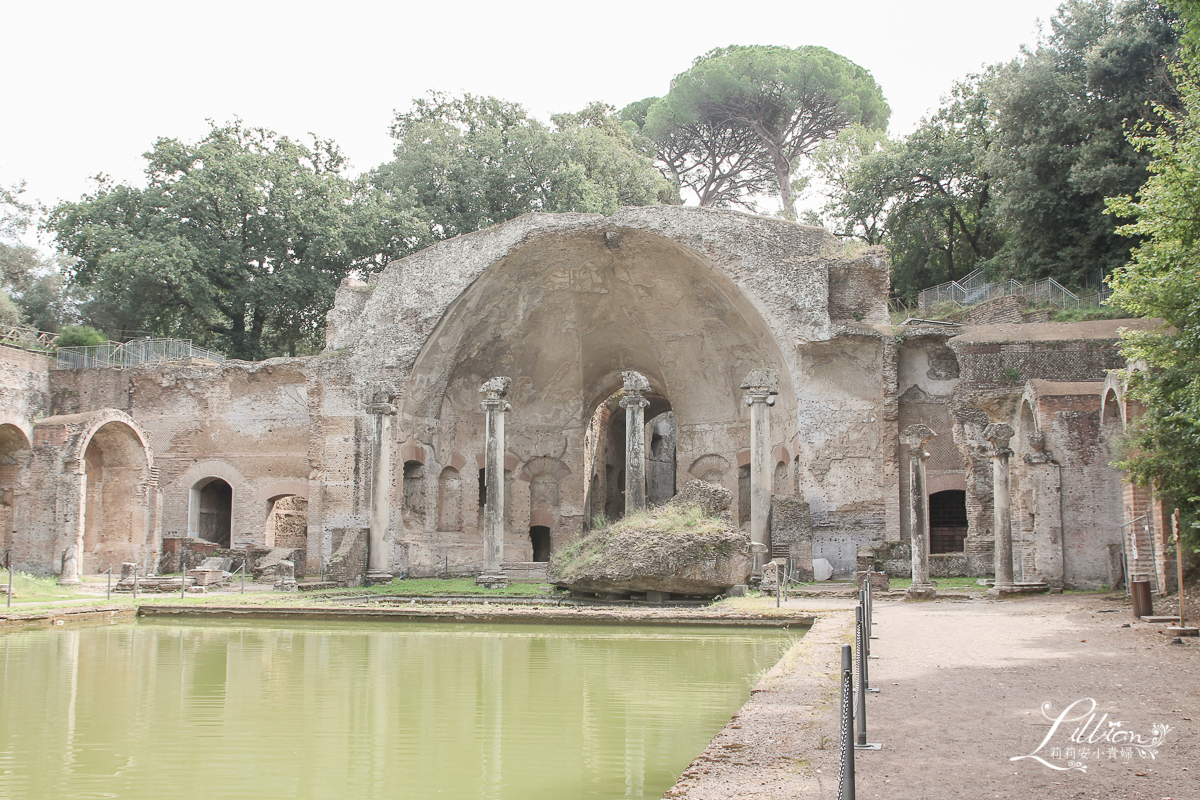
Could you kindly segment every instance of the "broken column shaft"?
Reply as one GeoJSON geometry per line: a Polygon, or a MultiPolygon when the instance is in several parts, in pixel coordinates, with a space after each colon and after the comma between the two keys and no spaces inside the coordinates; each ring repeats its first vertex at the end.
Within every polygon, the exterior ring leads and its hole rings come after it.
{"type": "Polygon", "coordinates": [[[751,370],[740,388],[746,391],[745,400],[751,411],[750,474],[750,527],[752,550],[754,557],[753,572],[760,575],[767,556],[767,533],[773,477],[770,456],[770,428],[768,410],[775,402],[774,396],[778,394],[778,371],[769,369],[751,370]]]}

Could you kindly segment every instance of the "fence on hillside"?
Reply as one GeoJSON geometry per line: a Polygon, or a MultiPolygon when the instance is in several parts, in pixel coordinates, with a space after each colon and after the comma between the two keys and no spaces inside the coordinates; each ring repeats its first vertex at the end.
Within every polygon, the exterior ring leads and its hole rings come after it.
{"type": "Polygon", "coordinates": [[[977,269],[958,281],[952,281],[925,290],[920,294],[919,305],[921,309],[929,309],[942,303],[953,303],[961,307],[974,305],[1008,295],[1018,295],[1026,298],[1031,304],[1056,306],[1062,308],[1097,307],[1112,293],[1110,288],[1100,283],[1094,292],[1076,294],[1052,278],[1048,278],[1025,285],[1013,279],[1000,282],[987,282],[982,271],[977,269]]]}
{"type": "Polygon", "coordinates": [[[226,355],[194,346],[191,339],[164,339],[142,338],[123,343],[109,342],[95,346],[63,347],[58,349],[58,369],[77,369],[95,367],[123,367],[146,363],[177,361],[188,359],[194,359],[220,363],[226,360],[226,355]]]}

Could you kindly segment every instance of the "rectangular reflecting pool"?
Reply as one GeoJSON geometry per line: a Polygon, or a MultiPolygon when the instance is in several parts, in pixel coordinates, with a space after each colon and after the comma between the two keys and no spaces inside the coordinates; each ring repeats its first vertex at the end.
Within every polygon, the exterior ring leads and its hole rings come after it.
{"type": "Polygon", "coordinates": [[[760,675],[778,660],[800,633],[757,629],[500,625],[425,623],[140,622],[101,627],[27,632],[0,637],[3,677],[0,687],[0,798],[114,798],[166,800],[172,797],[261,798],[432,798],[517,800],[660,797],[743,703],[760,675]]]}

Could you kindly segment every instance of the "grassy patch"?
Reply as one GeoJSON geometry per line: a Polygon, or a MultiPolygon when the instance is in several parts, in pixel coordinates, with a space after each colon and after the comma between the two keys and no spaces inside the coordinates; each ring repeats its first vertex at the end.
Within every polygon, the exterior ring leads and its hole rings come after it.
{"type": "MultiPolygon", "coordinates": [[[[930,580],[939,589],[973,589],[983,591],[986,587],[978,585],[978,578],[968,577],[938,577],[930,580]]],[[[912,582],[910,578],[890,578],[889,585],[891,590],[904,590],[910,587],[912,582]]]]}
{"type": "Polygon", "coordinates": [[[1102,306],[1098,307],[1079,307],[1068,309],[1060,309],[1050,318],[1055,322],[1070,322],[1100,320],[1127,319],[1133,316],[1128,312],[1119,308],[1110,306],[1102,306]]]}
{"type": "MultiPolygon", "coordinates": [[[[59,586],[56,577],[41,577],[15,570],[12,577],[13,603],[32,603],[59,600],[77,599],[81,596],[69,588],[59,586]]],[[[7,570],[0,572],[0,592],[7,588],[8,576],[7,570]]]]}

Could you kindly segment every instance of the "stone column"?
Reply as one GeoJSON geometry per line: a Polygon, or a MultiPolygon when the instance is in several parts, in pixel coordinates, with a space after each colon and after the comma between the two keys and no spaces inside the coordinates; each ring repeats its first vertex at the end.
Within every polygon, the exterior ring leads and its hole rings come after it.
{"type": "Polygon", "coordinates": [[[774,405],[774,396],[778,394],[778,371],[770,369],[758,369],[750,372],[740,387],[746,391],[745,400],[751,411],[750,457],[751,533],[752,550],[754,557],[753,570],[755,574],[761,574],[763,565],[767,560],[767,531],[772,491],[773,465],[770,458],[771,450],[768,408],[774,405]]]}
{"type": "Polygon", "coordinates": [[[993,492],[995,549],[994,561],[995,583],[989,594],[998,595],[1014,589],[1012,547],[1010,473],[1009,461],[1013,452],[1008,446],[1014,431],[1011,426],[1001,423],[991,423],[985,429],[982,436],[993,444],[993,492]]]}
{"type": "Polygon", "coordinates": [[[505,456],[505,441],[504,430],[505,412],[512,409],[506,399],[512,380],[507,377],[495,377],[484,383],[480,390],[485,397],[480,406],[486,415],[485,430],[485,480],[486,502],[484,516],[484,560],[483,571],[477,578],[477,584],[488,586],[502,586],[508,584],[501,569],[503,557],[505,526],[504,466],[505,456]]]}
{"type": "Polygon", "coordinates": [[[82,563],[86,522],[87,475],[80,463],[81,470],[77,473],[70,473],[62,477],[62,482],[75,482],[75,491],[68,494],[74,494],[77,505],[75,509],[76,517],[74,521],[73,528],[68,537],[59,581],[59,585],[70,586],[81,585],[82,563]]]}
{"type": "Polygon", "coordinates": [[[645,429],[644,410],[649,404],[644,395],[650,388],[647,378],[635,371],[629,370],[622,372],[625,394],[619,405],[626,410],[626,487],[625,510],[626,516],[646,509],[645,443],[645,429]]]}
{"type": "Polygon", "coordinates": [[[909,494],[912,583],[906,595],[911,598],[929,598],[935,596],[936,592],[929,579],[929,519],[925,461],[931,456],[924,448],[924,444],[936,436],[935,432],[925,424],[915,424],[904,429],[901,440],[909,447],[909,494]]]}
{"type": "Polygon", "coordinates": [[[392,579],[389,562],[386,538],[390,522],[391,492],[391,464],[390,460],[391,438],[391,419],[397,412],[396,406],[389,402],[385,395],[379,395],[366,409],[375,419],[375,428],[372,446],[372,474],[368,547],[368,559],[366,579],[367,584],[387,583],[392,579]]]}

